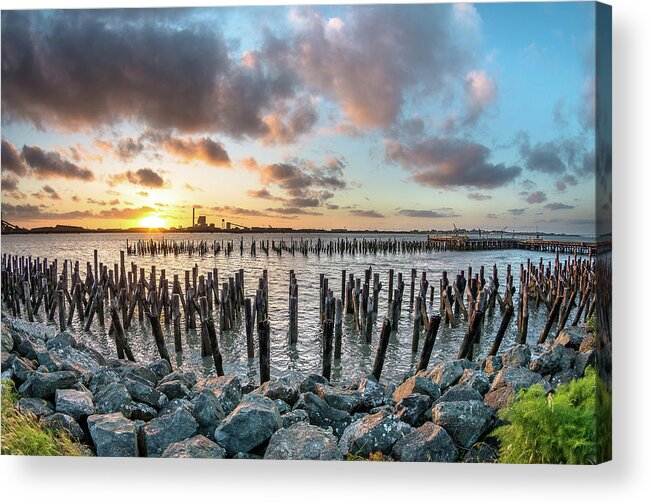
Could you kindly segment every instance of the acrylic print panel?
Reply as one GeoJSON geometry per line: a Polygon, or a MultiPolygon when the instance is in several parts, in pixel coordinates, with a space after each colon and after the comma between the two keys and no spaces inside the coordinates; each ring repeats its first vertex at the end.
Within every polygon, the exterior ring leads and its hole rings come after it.
{"type": "Polygon", "coordinates": [[[589,464],[610,459],[611,349],[611,10],[606,4],[538,3],[229,7],[174,9],[3,11],[2,21],[2,454],[589,464]]]}

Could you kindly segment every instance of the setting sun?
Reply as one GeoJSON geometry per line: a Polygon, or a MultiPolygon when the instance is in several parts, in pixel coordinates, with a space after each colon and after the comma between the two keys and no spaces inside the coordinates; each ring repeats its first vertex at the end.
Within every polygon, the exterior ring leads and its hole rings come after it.
{"type": "Polygon", "coordinates": [[[166,220],[157,214],[151,214],[139,220],[142,227],[151,228],[166,228],[167,224],[166,220]]]}

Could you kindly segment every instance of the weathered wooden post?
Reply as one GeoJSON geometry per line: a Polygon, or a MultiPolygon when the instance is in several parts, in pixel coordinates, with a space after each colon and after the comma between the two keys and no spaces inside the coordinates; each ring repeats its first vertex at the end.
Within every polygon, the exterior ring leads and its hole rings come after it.
{"type": "Polygon", "coordinates": [[[268,319],[258,321],[259,352],[260,360],[260,376],[261,384],[268,382],[270,379],[270,324],[268,319]]]}
{"type": "MultiPolygon", "coordinates": [[[[64,291],[60,289],[57,292],[57,297],[59,317],[59,327],[61,332],[65,331],[66,327],[65,301],[64,291]]],[[[29,293],[27,293],[27,299],[29,293]]]]}
{"type": "Polygon", "coordinates": [[[416,353],[418,349],[420,333],[422,314],[421,307],[422,299],[419,294],[415,299],[415,307],[413,315],[413,324],[412,347],[412,353],[416,353]]]}
{"type": "Polygon", "coordinates": [[[514,312],[514,308],[511,304],[507,304],[505,308],[504,312],[499,328],[492,346],[488,356],[495,356],[499,350],[501,343],[509,324],[514,312]]]}
{"type": "Polygon", "coordinates": [[[437,315],[432,315],[429,320],[429,326],[425,338],[418,365],[416,370],[417,372],[426,369],[428,365],[436,338],[441,319],[441,317],[437,315]]]}
{"type": "Polygon", "coordinates": [[[123,359],[126,354],[128,360],[135,362],[135,359],[127,340],[119,316],[117,306],[117,301],[115,298],[110,300],[110,312],[115,334],[116,349],[119,359],[123,359]]]}
{"type": "Polygon", "coordinates": [[[372,373],[376,380],[379,381],[383,368],[390,337],[392,329],[390,321],[385,317],[382,327],[377,351],[372,373]]]}
{"type": "Polygon", "coordinates": [[[324,323],[323,330],[323,345],[322,368],[322,375],[329,381],[331,377],[331,371],[333,343],[333,334],[334,324],[333,319],[327,318],[324,323]]]}
{"type": "Polygon", "coordinates": [[[342,336],[343,316],[343,303],[341,299],[336,299],[335,324],[335,344],[334,359],[341,359],[342,336]]]}
{"type": "Polygon", "coordinates": [[[173,327],[175,346],[175,352],[182,352],[182,347],[181,328],[180,319],[181,315],[180,310],[180,296],[178,293],[172,294],[172,313],[173,327]]]}
{"type": "Polygon", "coordinates": [[[254,345],[253,330],[252,309],[252,305],[251,298],[247,297],[245,300],[245,325],[247,348],[247,357],[250,359],[254,358],[254,345]]]}

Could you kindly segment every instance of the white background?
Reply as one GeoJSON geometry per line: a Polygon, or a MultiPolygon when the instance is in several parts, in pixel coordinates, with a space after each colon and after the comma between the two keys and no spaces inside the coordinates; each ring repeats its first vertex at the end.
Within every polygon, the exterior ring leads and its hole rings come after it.
{"type": "MultiPolygon", "coordinates": [[[[614,433],[613,462],[596,467],[352,463],[226,461],[72,458],[0,457],[0,492],[3,502],[90,502],[94,503],[143,501],[159,503],[171,501],[302,502],[433,502],[450,499],[456,502],[538,503],[561,502],[625,503],[651,502],[651,447],[649,442],[651,386],[649,375],[651,332],[649,322],[649,218],[650,182],[647,149],[651,147],[649,124],[651,83],[649,65],[651,50],[651,3],[647,0],[613,0],[613,23],[614,265],[614,433]]],[[[182,2],[142,0],[127,1],[91,0],[0,0],[1,9],[15,8],[177,6],[182,2]]],[[[191,5],[216,5],[216,1],[191,0],[191,5]]],[[[254,4],[271,4],[280,2],[255,0],[254,4]]]]}

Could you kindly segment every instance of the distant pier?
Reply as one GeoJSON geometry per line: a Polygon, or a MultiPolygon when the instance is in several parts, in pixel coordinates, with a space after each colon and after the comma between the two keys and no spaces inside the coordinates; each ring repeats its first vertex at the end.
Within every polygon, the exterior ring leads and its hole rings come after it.
{"type": "Polygon", "coordinates": [[[586,241],[570,241],[534,238],[496,237],[475,237],[442,235],[440,236],[428,236],[428,244],[437,250],[462,251],[469,251],[515,249],[566,254],[564,253],[587,255],[606,252],[611,249],[611,241],[592,242],[586,241]]]}

